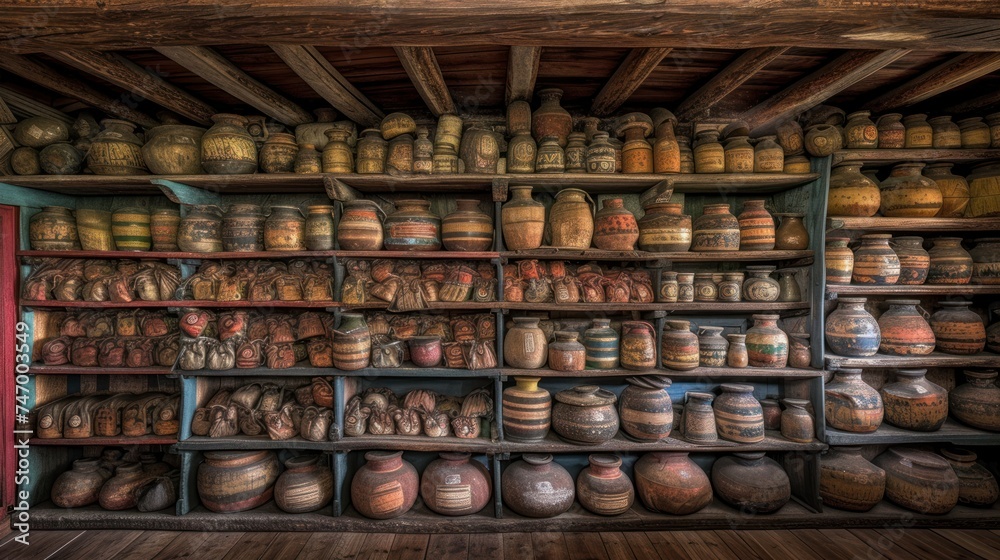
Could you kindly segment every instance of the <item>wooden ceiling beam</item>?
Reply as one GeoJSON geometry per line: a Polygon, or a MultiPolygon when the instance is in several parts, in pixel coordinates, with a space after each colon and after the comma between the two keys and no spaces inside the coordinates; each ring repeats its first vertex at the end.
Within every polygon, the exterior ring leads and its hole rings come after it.
{"type": "Polygon", "coordinates": [[[841,55],[814,72],[741,114],[739,119],[747,122],[755,136],[772,132],[780,121],[792,117],[826,100],[911,52],[904,49],[894,49],[886,51],[850,51],[841,55]]]}
{"type": "Polygon", "coordinates": [[[396,54],[421,97],[435,116],[456,112],[456,106],[444,79],[439,65],[431,47],[418,47],[404,46],[402,47],[394,47],[396,54]]]}
{"type": "Polygon", "coordinates": [[[701,116],[775,59],[787,51],[789,47],[761,47],[747,50],[707,82],[686,98],[678,107],[675,113],[678,118],[683,121],[690,121],[701,116]]]}
{"type": "Polygon", "coordinates": [[[505,103],[509,105],[513,101],[518,100],[531,101],[537,76],[540,60],[542,47],[524,46],[513,46],[509,47],[506,81],[505,103]]]}
{"type": "Polygon", "coordinates": [[[595,98],[591,107],[591,113],[599,117],[608,116],[624,104],[634,92],[656,68],[672,49],[668,48],[633,48],[595,98]]]}
{"type": "Polygon", "coordinates": [[[961,115],[990,110],[1000,106],[1000,89],[995,90],[962,102],[949,107],[948,111],[955,115],[961,115]]]}
{"type": "Polygon", "coordinates": [[[42,116],[54,119],[65,123],[69,125],[73,123],[74,119],[64,112],[54,108],[45,103],[40,102],[30,96],[4,86],[0,86],[0,96],[14,113],[21,118],[28,118],[38,116],[42,116]]]}
{"type": "Polygon", "coordinates": [[[7,54],[0,57],[0,67],[29,81],[65,96],[76,99],[117,118],[126,120],[146,127],[157,126],[158,120],[130,106],[121,99],[116,99],[79,80],[69,77],[49,66],[23,56],[7,54]]]}
{"type": "Polygon", "coordinates": [[[293,126],[314,121],[311,115],[299,106],[248,75],[239,68],[212,49],[205,47],[179,46],[156,47],[157,51],[194,73],[252,106],[266,115],[288,126],[293,126]]]}
{"type": "Polygon", "coordinates": [[[217,112],[212,106],[184,90],[170,83],[154,72],[141,67],[125,57],[116,53],[87,50],[48,53],[50,56],[63,63],[106,80],[136,95],[149,100],[165,108],[200,124],[211,125],[211,116],[217,112]]]}
{"type": "Polygon", "coordinates": [[[913,105],[1000,69],[1000,53],[963,53],[887,92],[868,102],[864,107],[876,113],[913,105]]]}
{"type": "Polygon", "coordinates": [[[317,93],[333,107],[352,120],[367,126],[377,126],[385,114],[330,64],[328,60],[314,47],[291,45],[272,45],[271,47],[285,63],[317,93]]]}

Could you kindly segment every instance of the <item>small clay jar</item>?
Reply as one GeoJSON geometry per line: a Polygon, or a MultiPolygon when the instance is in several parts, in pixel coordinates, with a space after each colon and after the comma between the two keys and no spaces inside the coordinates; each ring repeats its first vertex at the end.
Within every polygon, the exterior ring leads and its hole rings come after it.
{"type": "Polygon", "coordinates": [[[894,250],[889,246],[889,242],[892,238],[891,234],[866,234],[861,236],[861,246],[855,250],[853,263],[852,282],[860,284],[875,284],[879,285],[894,284],[898,281],[900,273],[900,261],[894,250]]]}
{"type": "Polygon", "coordinates": [[[422,199],[396,200],[396,211],[386,217],[383,224],[384,237],[383,242],[386,250],[405,251],[436,251],[442,248],[441,234],[441,219],[434,213],[430,211],[430,202],[422,199]]]}
{"type": "Polygon", "coordinates": [[[515,377],[516,386],[507,388],[503,391],[502,400],[504,438],[513,441],[542,441],[548,433],[551,425],[552,397],[548,391],[538,387],[539,377],[515,377]]]}
{"type": "Polygon", "coordinates": [[[690,249],[692,241],[692,221],[690,216],[683,214],[683,204],[653,201],[644,205],[644,215],[637,223],[639,230],[638,245],[643,251],[658,252],[684,252],[690,249]]]}
{"type": "Polygon", "coordinates": [[[634,469],[637,492],[643,504],[652,511],[677,515],[685,515],[697,512],[710,504],[713,497],[711,484],[707,475],[685,452],[654,452],[643,455],[636,463],[634,469]]]}
{"type": "Polygon", "coordinates": [[[103,468],[99,460],[95,458],[75,459],[71,469],[60,474],[53,483],[50,494],[53,504],[62,508],[70,508],[87,506],[98,502],[101,489],[104,484],[111,476],[111,472],[103,468]]]}
{"type": "Polygon", "coordinates": [[[726,357],[726,366],[733,368],[743,368],[748,366],[748,356],[745,342],[746,334],[729,334],[727,337],[729,344],[726,357]]]}
{"type": "Polygon", "coordinates": [[[563,90],[556,88],[545,88],[537,92],[540,102],[540,107],[533,112],[531,120],[532,133],[536,138],[551,135],[555,137],[560,147],[564,147],[568,141],[568,136],[572,131],[573,124],[571,115],[559,104],[563,94],[563,90]]]}
{"type": "Polygon", "coordinates": [[[694,302],[694,288],[693,283],[694,277],[694,273],[677,273],[678,291],[677,302],[694,302]]]}
{"type": "Polygon", "coordinates": [[[298,148],[293,161],[292,168],[288,171],[274,171],[277,172],[293,172],[297,174],[317,174],[323,172],[322,163],[322,155],[310,144],[305,144],[298,148]]]}
{"type": "Polygon", "coordinates": [[[846,140],[845,145],[846,149],[874,149],[878,147],[878,130],[875,124],[870,118],[870,111],[858,111],[847,115],[843,133],[846,140]]]}
{"type": "Polygon", "coordinates": [[[356,200],[354,201],[346,202],[336,230],[337,241],[341,250],[376,251],[382,249],[384,237],[382,221],[385,215],[381,209],[375,202],[368,200],[356,200]]]}
{"type": "Polygon", "coordinates": [[[862,455],[862,446],[831,447],[820,459],[820,474],[819,493],[824,505],[848,511],[865,512],[870,510],[882,501],[885,490],[885,471],[866,460],[862,455]]]}
{"type": "Polygon", "coordinates": [[[411,134],[405,133],[390,139],[388,144],[386,160],[386,167],[389,173],[395,172],[407,174],[414,172],[414,140],[411,134]]]}
{"type": "Polygon", "coordinates": [[[539,325],[540,319],[531,317],[513,317],[514,326],[510,328],[504,337],[504,359],[508,366],[516,368],[529,369],[535,369],[543,367],[546,363],[548,352],[548,346],[546,337],[539,325]]]}
{"type": "Polygon", "coordinates": [[[807,368],[811,366],[812,356],[809,333],[789,333],[789,353],[788,366],[794,368],[807,368]]]}
{"type": "Polygon", "coordinates": [[[743,286],[745,279],[745,273],[739,272],[727,272],[723,274],[723,280],[718,283],[718,300],[726,302],[738,302],[743,300],[743,286]]]}
{"type": "Polygon", "coordinates": [[[493,219],[480,210],[478,200],[459,199],[455,201],[458,209],[445,216],[441,223],[441,232],[442,242],[445,248],[450,251],[487,251],[492,247],[494,239],[493,219]]]}
{"type": "Polygon", "coordinates": [[[780,316],[775,314],[753,314],[754,325],[746,331],[746,341],[749,365],[753,367],[782,368],[787,365],[788,355],[788,337],[776,324],[780,316]]]}
{"type": "Polygon", "coordinates": [[[740,227],[738,219],[730,213],[730,204],[709,204],[704,206],[702,215],[695,219],[693,225],[693,233],[691,251],[737,251],[740,247],[740,227]]]}
{"type": "Polygon", "coordinates": [[[275,504],[282,510],[289,513],[306,513],[320,510],[332,501],[334,493],[334,485],[333,472],[330,467],[328,458],[324,461],[325,455],[302,455],[285,460],[285,470],[278,478],[274,487],[275,504]]]}
{"type": "MultiPolygon", "coordinates": [[[[1000,284],[1000,238],[980,238],[974,240],[976,245],[969,253],[973,259],[973,269],[971,283],[978,284],[995,285],[1000,284]]],[[[79,226],[79,209],[78,211],[78,228],[79,226]]],[[[81,232],[81,242],[84,240],[81,232]]]]}
{"type": "Polygon", "coordinates": [[[956,149],[962,147],[960,127],[953,122],[951,116],[937,116],[926,120],[931,127],[932,131],[932,147],[936,149],[956,149]]]}
{"type": "Polygon", "coordinates": [[[691,142],[689,136],[677,136],[677,141],[679,146],[680,160],[680,173],[685,174],[691,174],[695,173],[694,155],[691,146],[691,142]]]}
{"type": "Polygon", "coordinates": [[[725,367],[729,344],[727,340],[722,337],[723,327],[704,326],[699,329],[698,343],[699,351],[699,362],[701,367],[725,367]]]}
{"type": "Polygon", "coordinates": [[[615,147],[610,143],[609,134],[606,132],[596,132],[590,142],[587,151],[586,159],[587,173],[593,173],[606,174],[615,173],[616,167],[615,147]]]}
{"type": "Polygon", "coordinates": [[[622,332],[620,343],[620,363],[622,368],[640,371],[656,368],[656,329],[647,321],[623,321],[621,326],[622,332]]]}
{"type": "Polygon", "coordinates": [[[579,333],[575,331],[556,331],[554,335],[556,340],[548,345],[548,367],[553,370],[560,371],[581,371],[585,369],[586,361],[586,348],[578,341],[579,333]]]}
{"type": "MultiPolygon", "coordinates": [[[[428,138],[429,132],[426,128],[422,127],[416,130],[417,137],[413,142],[412,153],[413,151],[413,160],[412,162],[413,172],[417,174],[430,174],[433,170],[433,161],[434,149],[433,142],[428,138]]],[[[532,166],[534,158],[532,155],[532,166]]]]}
{"type": "Polygon", "coordinates": [[[751,514],[761,514],[772,513],[780,509],[791,497],[791,488],[789,479],[783,468],[775,461],[767,457],[763,451],[753,453],[737,453],[721,457],[713,464],[711,481],[713,490],[721,500],[743,512],[751,514]]]}
{"type": "Polygon", "coordinates": [[[698,367],[700,363],[700,353],[698,336],[690,330],[690,321],[674,320],[667,320],[661,339],[660,347],[661,363],[665,368],[678,371],[685,371],[692,370],[698,367]]]}
{"type": "Polygon", "coordinates": [[[884,385],[880,392],[884,405],[884,418],[886,422],[904,429],[923,432],[936,431],[942,426],[948,415],[948,395],[945,389],[927,380],[925,376],[927,370],[916,369],[912,370],[897,370],[895,382],[884,385]]]}
{"type": "Polygon", "coordinates": [[[781,425],[782,411],[781,406],[776,398],[767,398],[760,400],[763,413],[764,425],[765,430],[771,430],[776,431],[781,429],[781,425]]]}
{"type": "Polygon", "coordinates": [[[808,400],[787,398],[782,401],[786,408],[781,414],[780,428],[782,436],[787,440],[799,443],[812,443],[815,432],[814,418],[805,408],[810,404],[808,400]]]}
{"type": "Polygon", "coordinates": [[[700,392],[687,392],[685,396],[686,402],[683,411],[683,427],[682,432],[685,439],[693,443],[712,443],[718,440],[718,431],[712,403],[716,396],[712,393],[700,392]]]}
{"type": "Polygon", "coordinates": [[[806,250],[809,246],[809,234],[805,227],[803,222],[804,214],[800,213],[776,213],[775,215],[781,217],[781,222],[775,232],[775,250],[806,250]]]}
{"type": "Polygon", "coordinates": [[[763,410],[759,402],[753,395],[754,388],[752,385],[725,383],[720,386],[722,394],[717,397],[713,404],[717,431],[721,438],[739,443],[756,443],[764,440],[765,434],[763,415],[763,410]]]}
{"type": "Polygon", "coordinates": [[[871,433],[878,429],[882,422],[884,415],[883,403],[879,392],[863,381],[861,369],[839,369],[834,372],[833,380],[825,383],[825,416],[827,424],[834,429],[857,433],[871,433]]]}
{"type": "Polygon", "coordinates": [[[653,156],[653,147],[645,140],[653,131],[652,121],[649,116],[643,113],[629,113],[620,118],[616,131],[619,136],[624,136],[625,140],[622,150],[622,172],[626,174],[652,173],[654,169],[653,156]]]}
{"type": "Polygon", "coordinates": [[[507,172],[512,173],[534,173],[536,164],[537,154],[537,144],[528,132],[522,132],[515,135],[507,144],[507,150],[506,154],[507,164],[507,172]]]}
{"type": "Polygon", "coordinates": [[[996,432],[1000,432],[1000,388],[996,383],[998,374],[995,370],[977,371],[964,370],[967,383],[959,385],[949,393],[949,409],[954,417],[966,424],[977,428],[996,432]]]}
{"type": "Polygon", "coordinates": [[[177,234],[177,244],[181,251],[203,253],[219,252],[223,250],[222,235],[222,221],[218,207],[207,205],[193,205],[188,209],[185,217],[181,219],[177,234]]]}
{"type": "Polygon", "coordinates": [[[593,325],[585,331],[582,341],[586,351],[586,369],[613,369],[619,367],[619,348],[620,342],[618,333],[610,326],[610,319],[593,319],[593,325]]]}
{"type": "Polygon", "coordinates": [[[575,495],[575,485],[572,477],[564,467],[554,462],[551,454],[526,454],[522,455],[522,460],[512,462],[504,471],[501,477],[502,499],[504,504],[516,513],[525,517],[540,518],[554,517],[568,511],[573,504],[575,495]]]}
{"type": "Polygon", "coordinates": [[[30,218],[28,236],[31,250],[56,251],[79,249],[80,245],[76,220],[71,209],[67,207],[55,206],[47,206],[30,218]]]}
{"type": "Polygon", "coordinates": [[[950,163],[933,163],[926,166],[924,174],[935,182],[942,194],[942,206],[936,217],[958,218],[963,216],[970,201],[970,191],[968,181],[963,177],[954,174],[950,171],[954,164],[950,163]]]}
{"type": "Polygon", "coordinates": [[[310,251],[328,251],[334,249],[334,207],[327,204],[315,204],[307,206],[304,240],[305,248],[310,251]]]}
{"type": "Polygon", "coordinates": [[[504,242],[508,250],[527,250],[539,248],[543,241],[545,225],[545,205],[534,200],[531,195],[532,186],[511,186],[511,199],[501,206],[501,219],[504,242]]]}
{"type": "Polygon", "coordinates": [[[351,135],[350,131],[340,128],[330,128],[324,133],[327,138],[325,145],[322,149],[321,160],[322,173],[352,173],[354,170],[354,154],[348,141],[351,135]]]}
{"type": "Polygon", "coordinates": [[[825,250],[825,271],[827,284],[850,284],[854,265],[854,252],[847,246],[850,239],[845,237],[827,237],[825,241],[826,245],[825,250]]]}
{"type": "Polygon", "coordinates": [[[408,339],[408,348],[411,361],[418,367],[436,367],[441,363],[442,357],[442,349],[441,338],[438,336],[426,335],[428,336],[415,336],[408,339]]]}
{"type": "Polygon", "coordinates": [[[719,141],[719,132],[716,130],[705,130],[697,133],[696,139],[693,148],[694,167],[695,173],[704,174],[725,173],[725,151],[722,145],[719,141]]]}
{"type": "Polygon", "coordinates": [[[892,239],[890,246],[894,251],[900,263],[900,273],[896,284],[909,285],[921,285],[926,281],[930,264],[930,257],[927,251],[923,249],[923,238],[916,236],[900,236],[892,239]]]}
{"type": "Polygon", "coordinates": [[[264,231],[265,217],[260,206],[255,204],[231,204],[222,217],[221,230],[222,250],[230,252],[244,252],[263,251],[265,247],[264,242],[264,231]]]}
{"type": "Polygon", "coordinates": [[[929,319],[930,326],[934,334],[937,351],[950,354],[963,355],[975,354],[984,351],[986,344],[986,329],[982,319],[977,313],[968,309],[972,302],[964,301],[940,301],[941,310],[935,312],[929,319]]]}
{"type": "Polygon", "coordinates": [[[724,148],[724,169],[726,173],[751,173],[754,169],[754,149],[750,144],[747,136],[738,135],[727,138],[724,148]]]}
{"type": "Polygon", "coordinates": [[[434,512],[442,515],[455,516],[471,515],[480,511],[490,502],[492,495],[492,485],[489,471],[481,462],[471,460],[471,453],[441,453],[438,458],[430,463],[424,470],[420,483],[420,495],[425,505],[434,512]]]}
{"type": "Polygon", "coordinates": [[[884,353],[897,356],[916,356],[929,355],[935,348],[935,337],[933,331],[921,311],[916,308],[921,301],[906,299],[890,299],[885,301],[890,308],[879,316],[878,325],[881,338],[879,350],[884,353]]]}
{"type": "Polygon", "coordinates": [[[888,217],[932,217],[938,214],[943,205],[943,195],[933,180],[921,174],[925,163],[901,163],[892,168],[891,175],[880,183],[880,210],[882,215],[888,217]]]}
{"type": "Polygon", "coordinates": [[[635,494],[632,482],[621,470],[622,459],[616,455],[604,454],[593,454],[588,457],[589,466],[584,468],[577,477],[576,486],[576,496],[581,505],[587,510],[599,515],[612,516],[622,514],[630,510],[634,502],[635,494]]]}
{"type": "Polygon", "coordinates": [[[564,440],[570,443],[581,445],[599,444],[611,440],[617,434],[619,426],[619,417],[615,408],[616,396],[612,393],[593,385],[584,385],[558,392],[555,396],[556,401],[552,410],[552,429],[564,440]]]}
{"type": "Polygon", "coordinates": [[[959,480],[959,504],[975,507],[991,507],[1000,497],[1000,488],[994,475],[983,466],[977,463],[977,454],[969,450],[953,447],[941,449],[941,454],[951,465],[959,480]]]}
{"type": "Polygon", "coordinates": [[[843,135],[837,126],[826,124],[816,124],[805,128],[804,147],[809,154],[815,157],[825,157],[842,148],[843,144],[843,135]]]}
{"type": "Polygon", "coordinates": [[[358,139],[356,146],[357,154],[355,172],[359,174],[381,174],[385,173],[385,167],[388,148],[388,144],[386,140],[382,138],[380,130],[372,128],[363,130],[362,137],[358,139]]]}
{"type": "Polygon", "coordinates": [[[248,120],[243,116],[231,114],[217,114],[212,116],[213,126],[206,131],[201,139],[201,165],[209,174],[245,174],[254,173],[258,167],[258,151],[254,139],[247,130],[248,120]]]}
{"type": "Polygon", "coordinates": [[[602,209],[597,212],[594,219],[594,232],[592,237],[593,243],[598,249],[618,251],[633,251],[640,234],[639,226],[634,215],[624,207],[623,199],[619,198],[604,199],[602,209]]]}
{"type": "Polygon", "coordinates": [[[991,144],[991,134],[990,127],[984,122],[982,117],[970,117],[960,120],[956,123],[960,131],[961,148],[966,149],[980,149],[989,148],[991,144]]]}
{"type": "Polygon", "coordinates": [[[764,251],[774,249],[775,245],[775,223],[769,212],[764,208],[765,200],[749,200],[744,203],[743,210],[738,218],[740,230],[740,250],[749,251],[764,251]]]}
{"type": "Polygon", "coordinates": [[[886,474],[885,496],[890,501],[902,507],[924,514],[945,514],[952,510],[958,503],[960,492],[959,480],[951,466],[944,458],[929,452],[903,447],[892,447],[875,458],[874,464],[884,470],[886,474]]]}
{"type": "Polygon", "coordinates": [[[300,251],[305,250],[305,218],[298,207],[292,206],[272,206],[270,214],[264,224],[264,244],[267,251],[300,251]]]}
{"type": "Polygon", "coordinates": [[[700,302],[713,302],[718,300],[718,287],[714,280],[714,273],[695,273],[694,283],[695,297],[695,301],[700,302]]]}
{"type": "Polygon", "coordinates": [[[545,136],[540,138],[539,142],[539,146],[536,153],[535,170],[536,173],[556,174],[565,172],[565,154],[563,149],[559,144],[559,139],[555,136],[545,136]]]}
{"type": "MultiPolygon", "coordinates": [[[[264,173],[290,173],[296,170],[297,156],[300,149],[296,142],[293,134],[277,132],[270,134],[259,150],[258,157],[260,168],[264,173]]],[[[310,145],[315,155],[316,171],[309,171],[315,173],[319,173],[319,154],[315,151],[315,147],[310,145]]]]}
{"type": "Polygon", "coordinates": [[[802,302],[802,297],[801,290],[796,279],[797,269],[782,269],[777,271],[779,275],[779,296],[777,301],[784,302],[802,302]]]}
{"type": "Polygon", "coordinates": [[[771,302],[776,301],[780,298],[781,288],[780,283],[769,276],[775,270],[775,266],[747,266],[747,278],[744,282],[742,288],[743,300],[753,302],[771,302]]]}
{"type": "Polygon", "coordinates": [[[902,123],[905,127],[904,148],[909,149],[924,149],[933,147],[933,128],[927,121],[927,114],[914,114],[902,118],[902,123]]]}
{"type": "Polygon", "coordinates": [[[648,375],[650,376],[631,377],[625,378],[628,385],[622,392],[619,401],[619,414],[621,428],[627,437],[639,441],[658,441],[668,437],[673,427],[673,409],[671,399],[666,389],[671,386],[671,380],[665,376],[648,375]]]}
{"type": "Polygon", "coordinates": [[[828,206],[827,215],[831,217],[837,216],[866,217],[874,216],[878,212],[881,202],[881,197],[878,184],[861,172],[862,163],[847,161],[836,164],[832,169],[829,181],[828,206]]]}
{"type": "Polygon", "coordinates": [[[113,119],[105,119],[101,121],[102,130],[93,139],[89,150],[86,156],[87,168],[96,175],[136,175],[148,173],[141,151],[142,142],[134,131],[136,125],[128,121],[113,119]]]}
{"type": "Polygon", "coordinates": [[[902,114],[896,113],[882,114],[877,120],[878,138],[878,148],[885,149],[899,149],[905,147],[906,127],[901,123],[902,114]]]}
{"type": "Polygon", "coordinates": [[[927,280],[927,284],[947,284],[962,285],[970,283],[973,271],[973,258],[962,246],[963,239],[958,237],[942,237],[934,239],[932,248],[928,251],[930,262],[927,280]]]}
{"type": "Polygon", "coordinates": [[[198,467],[197,480],[197,491],[202,504],[210,511],[221,513],[238,512],[255,508],[269,501],[273,495],[274,485],[279,475],[280,465],[277,457],[273,451],[213,451],[205,453],[205,461],[198,467]]]}
{"type": "Polygon", "coordinates": [[[780,173],[784,172],[785,162],[784,152],[780,146],[776,143],[776,136],[766,136],[759,138],[754,148],[754,173],[780,173]]]}

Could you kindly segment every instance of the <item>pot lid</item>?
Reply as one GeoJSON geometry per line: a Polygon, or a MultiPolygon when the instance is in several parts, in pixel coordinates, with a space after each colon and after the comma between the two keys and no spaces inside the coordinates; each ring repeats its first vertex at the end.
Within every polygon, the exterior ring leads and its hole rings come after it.
{"type": "Polygon", "coordinates": [[[588,457],[589,463],[596,466],[607,468],[614,468],[621,467],[622,463],[622,460],[620,456],[610,454],[593,454],[588,457]]]}
{"type": "Polygon", "coordinates": [[[547,464],[553,462],[553,456],[550,454],[532,453],[522,454],[522,460],[529,464],[538,466],[547,464]]]}
{"type": "Polygon", "coordinates": [[[613,405],[617,399],[616,395],[595,385],[582,385],[556,393],[555,398],[558,402],[576,406],[600,406],[613,405]]]}
{"type": "Polygon", "coordinates": [[[948,447],[940,450],[940,452],[945,458],[960,462],[975,462],[978,457],[976,453],[970,450],[956,447],[948,447]]]}

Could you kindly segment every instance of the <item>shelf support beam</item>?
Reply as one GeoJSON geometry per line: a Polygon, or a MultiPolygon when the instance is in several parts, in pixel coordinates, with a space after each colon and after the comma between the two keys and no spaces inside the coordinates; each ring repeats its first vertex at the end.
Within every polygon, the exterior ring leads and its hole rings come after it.
{"type": "Polygon", "coordinates": [[[292,126],[312,122],[312,116],[299,106],[248,75],[234,64],[209,47],[162,46],[156,47],[157,51],[218,87],[224,90],[285,125],[292,126]]]}
{"type": "Polygon", "coordinates": [[[594,99],[591,108],[591,114],[601,117],[608,116],[622,106],[634,92],[656,68],[665,57],[671,52],[672,48],[638,48],[631,50],[619,67],[594,99]]]}
{"type": "Polygon", "coordinates": [[[177,204],[192,205],[221,205],[221,197],[216,193],[165,179],[151,179],[150,182],[158,187],[169,200],[177,204]]]}
{"type": "Polygon", "coordinates": [[[12,206],[35,208],[41,208],[45,206],[62,206],[70,208],[76,208],[78,198],[70,196],[31,188],[17,186],[4,183],[0,183],[0,204],[12,206]]]}
{"type": "Polygon", "coordinates": [[[787,51],[789,47],[761,47],[747,50],[707,82],[686,98],[678,107],[676,113],[677,118],[682,121],[690,121],[701,116],[775,59],[787,51]]]}
{"type": "Polygon", "coordinates": [[[522,100],[530,102],[532,98],[540,61],[542,47],[512,46],[509,48],[506,81],[506,88],[505,101],[507,105],[516,100],[522,100]]]}
{"type": "Polygon", "coordinates": [[[963,53],[895,88],[877,97],[866,104],[866,108],[876,113],[907,106],[913,105],[1000,69],[1000,53],[963,53]]]}
{"type": "Polygon", "coordinates": [[[393,48],[419,94],[433,114],[437,116],[448,113],[456,113],[456,106],[448,88],[433,50],[429,47],[398,47],[393,48]]]}

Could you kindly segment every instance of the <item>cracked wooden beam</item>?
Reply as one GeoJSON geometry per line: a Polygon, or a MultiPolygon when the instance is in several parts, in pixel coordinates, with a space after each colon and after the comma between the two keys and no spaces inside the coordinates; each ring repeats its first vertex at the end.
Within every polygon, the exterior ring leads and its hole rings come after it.
{"type": "Polygon", "coordinates": [[[631,50],[619,67],[594,99],[591,108],[591,113],[597,116],[607,116],[623,105],[634,92],[656,68],[672,49],[668,48],[639,48],[631,50]]]}
{"type": "Polygon", "coordinates": [[[421,97],[435,116],[443,114],[456,112],[456,106],[444,79],[439,65],[431,47],[405,47],[394,47],[395,52],[421,97]]]}

